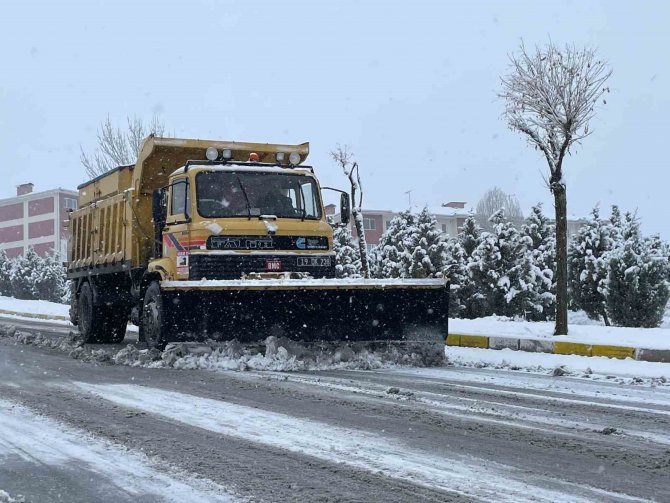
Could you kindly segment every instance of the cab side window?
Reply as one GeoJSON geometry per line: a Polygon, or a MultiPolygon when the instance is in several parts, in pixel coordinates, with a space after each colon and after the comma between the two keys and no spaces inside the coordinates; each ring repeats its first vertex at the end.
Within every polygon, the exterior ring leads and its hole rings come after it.
{"type": "Polygon", "coordinates": [[[190,195],[188,191],[188,184],[186,180],[176,181],[172,186],[171,197],[171,209],[170,214],[173,215],[187,214],[190,203],[190,195]]]}

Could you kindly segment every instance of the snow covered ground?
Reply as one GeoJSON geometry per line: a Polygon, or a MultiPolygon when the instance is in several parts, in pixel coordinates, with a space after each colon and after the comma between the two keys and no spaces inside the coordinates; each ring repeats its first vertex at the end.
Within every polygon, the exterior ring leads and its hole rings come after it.
{"type": "Polygon", "coordinates": [[[0,296],[0,311],[8,311],[18,313],[34,314],[52,317],[64,317],[69,319],[69,305],[39,300],[22,300],[4,296],[0,296]]]}
{"type": "MultiPolygon", "coordinates": [[[[222,435],[239,439],[265,446],[311,456],[322,460],[384,475],[421,486],[449,491],[476,499],[513,502],[527,500],[529,493],[537,501],[589,501],[574,494],[568,494],[551,488],[555,481],[550,477],[538,477],[532,482],[525,480],[519,471],[502,464],[475,458],[465,453],[444,457],[418,449],[403,442],[390,443],[384,435],[350,428],[344,428],[324,422],[196,396],[162,389],[126,384],[109,385],[104,384],[73,383],[82,390],[123,407],[128,407],[222,435]]],[[[602,497],[615,497],[617,494],[600,491],[602,497]]]]}
{"type": "Polygon", "coordinates": [[[664,328],[640,328],[608,327],[596,324],[582,313],[572,313],[568,336],[553,336],[554,322],[537,322],[515,321],[508,318],[494,316],[475,319],[451,319],[449,329],[450,333],[532,339],[548,339],[554,342],[578,342],[590,344],[598,344],[624,346],[649,349],[670,349],[670,327],[664,328]]]}
{"type": "Polygon", "coordinates": [[[506,369],[537,373],[576,376],[595,380],[606,379],[621,383],[663,385],[670,385],[670,364],[623,359],[542,353],[535,353],[506,349],[496,350],[449,346],[446,351],[449,363],[457,367],[465,367],[506,369]]]}
{"type": "MultiPolygon", "coordinates": [[[[213,501],[233,501],[233,497],[221,487],[209,481],[204,481],[175,470],[168,474],[164,465],[158,471],[147,456],[96,438],[86,433],[32,413],[29,409],[6,400],[0,399],[0,462],[7,471],[13,466],[20,470],[33,469],[37,475],[46,468],[59,471],[59,479],[73,479],[89,478],[96,479],[95,488],[96,493],[89,496],[110,501],[126,501],[126,499],[148,501],[156,500],[177,502],[190,501],[203,503],[213,501]]],[[[0,501],[22,501],[21,495],[8,493],[3,490],[0,494],[0,501]]],[[[68,502],[71,498],[63,493],[62,500],[68,502]]],[[[48,487],[50,493],[57,487],[48,487]]],[[[55,486],[56,481],[46,481],[55,486]]],[[[41,492],[34,486],[36,494],[41,492]]],[[[35,486],[41,485],[38,479],[35,486]]]]}

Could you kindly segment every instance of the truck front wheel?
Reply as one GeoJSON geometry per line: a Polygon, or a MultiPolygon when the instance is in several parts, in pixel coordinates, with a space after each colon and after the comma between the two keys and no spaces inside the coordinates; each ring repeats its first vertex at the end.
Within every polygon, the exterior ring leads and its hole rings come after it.
{"type": "Polygon", "coordinates": [[[144,298],[141,319],[141,327],[144,341],[149,349],[157,348],[162,350],[165,345],[162,326],[164,314],[164,310],[159,282],[153,281],[146,291],[144,298]]]}

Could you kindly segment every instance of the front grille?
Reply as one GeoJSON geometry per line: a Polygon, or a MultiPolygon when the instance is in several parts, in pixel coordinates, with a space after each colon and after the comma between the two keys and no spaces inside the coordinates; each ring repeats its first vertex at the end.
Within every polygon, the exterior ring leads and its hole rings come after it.
{"type": "Polygon", "coordinates": [[[329,256],[332,265],[323,267],[319,266],[298,266],[298,255],[277,255],[273,254],[255,255],[233,254],[229,255],[207,254],[199,253],[189,255],[189,280],[197,280],[206,279],[210,280],[233,279],[239,279],[243,273],[260,272],[266,272],[267,260],[281,260],[281,272],[306,272],[315,278],[331,278],[335,276],[335,265],[333,256],[329,256]]]}

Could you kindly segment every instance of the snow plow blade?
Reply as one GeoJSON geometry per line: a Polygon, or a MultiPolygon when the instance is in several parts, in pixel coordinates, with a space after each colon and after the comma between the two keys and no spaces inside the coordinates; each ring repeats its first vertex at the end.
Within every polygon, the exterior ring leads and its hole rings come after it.
{"type": "Polygon", "coordinates": [[[448,281],[441,279],[407,280],[292,279],[288,280],[262,280],[165,281],[161,283],[162,302],[165,309],[161,323],[164,342],[215,340],[238,340],[242,342],[261,342],[271,335],[306,342],[410,341],[445,342],[448,330],[448,281]]]}

